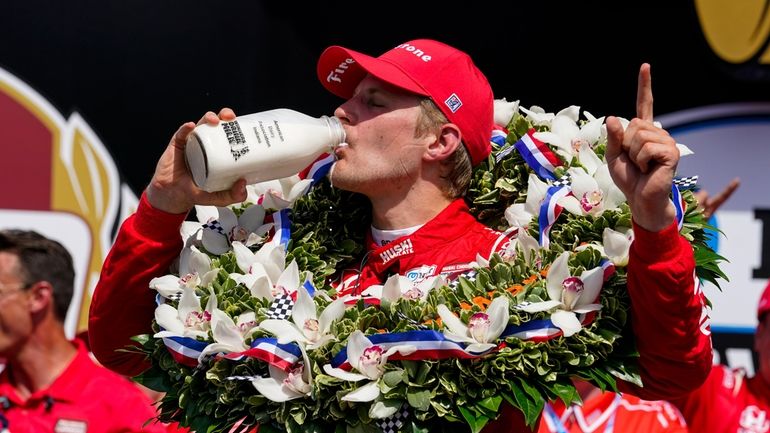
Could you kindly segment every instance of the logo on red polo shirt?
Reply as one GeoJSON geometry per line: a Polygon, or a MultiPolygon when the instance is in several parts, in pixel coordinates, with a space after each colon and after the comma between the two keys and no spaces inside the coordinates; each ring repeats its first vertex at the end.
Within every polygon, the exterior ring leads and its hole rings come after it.
{"type": "Polygon", "coordinates": [[[77,420],[59,419],[56,424],[54,428],[54,433],[87,433],[87,423],[81,420],[77,420]]]}

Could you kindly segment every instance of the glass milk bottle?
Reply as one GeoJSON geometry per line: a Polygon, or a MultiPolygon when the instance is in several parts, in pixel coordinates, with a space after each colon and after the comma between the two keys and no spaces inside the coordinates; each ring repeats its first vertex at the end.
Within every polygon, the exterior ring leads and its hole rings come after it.
{"type": "Polygon", "coordinates": [[[248,184],[292,176],[308,166],[323,153],[332,152],[334,148],[345,140],[345,131],[337,117],[322,116],[317,118],[289,109],[282,108],[237,117],[234,121],[220,121],[217,125],[199,124],[188,137],[185,152],[186,161],[195,184],[200,188],[209,192],[227,189],[239,178],[245,178],[248,184]]]}

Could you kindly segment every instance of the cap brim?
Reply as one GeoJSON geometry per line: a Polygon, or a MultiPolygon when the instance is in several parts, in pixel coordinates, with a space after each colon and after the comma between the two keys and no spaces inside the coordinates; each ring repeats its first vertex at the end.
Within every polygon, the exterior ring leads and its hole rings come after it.
{"type": "Polygon", "coordinates": [[[385,82],[410,92],[422,95],[429,96],[428,92],[397,66],[385,60],[371,56],[339,46],[331,46],[322,53],[317,64],[317,75],[323,86],[332,93],[343,98],[347,99],[353,96],[356,87],[367,73],[385,82]],[[350,63],[347,59],[352,59],[355,63],[350,63]]]}

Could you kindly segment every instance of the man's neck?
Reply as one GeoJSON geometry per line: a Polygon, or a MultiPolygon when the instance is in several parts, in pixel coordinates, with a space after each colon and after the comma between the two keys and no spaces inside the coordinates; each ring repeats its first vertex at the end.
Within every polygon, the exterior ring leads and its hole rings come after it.
{"type": "Polygon", "coordinates": [[[77,349],[65,336],[63,330],[58,329],[47,334],[42,331],[31,337],[15,355],[8,358],[6,367],[8,371],[9,379],[20,398],[25,399],[37,391],[49,387],[62,373],[72,361],[77,353],[77,349]]]}
{"type": "Polygon", "coordinates": [[[411,194],[404,197],[387,197],[371,198],[373,212],[372,216],[373,226],[381,230],[389,230],[400,229],[422,225],[431,220],[454,201],[442,194],[411,194]]]}

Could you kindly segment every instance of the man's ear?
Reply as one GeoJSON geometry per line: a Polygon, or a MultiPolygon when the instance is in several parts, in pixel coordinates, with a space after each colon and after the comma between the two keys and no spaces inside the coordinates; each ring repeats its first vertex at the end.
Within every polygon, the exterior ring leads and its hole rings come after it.
{"type": "Polygon", "coordinates": [[[462,136],[460,130],[455,124],[447,123],[442,126],[437,138],[433,143],[429,145],[424,155],[424,159],[430,161],[435,161],[439,162],[445,160],[451,156],[459,146],[462,146],[462,136]]]}
{"type": "Polygon", "coordinates": [[[53,302],[53,286],[47,281],[42,280],[35,283],[28,289],[29,308],[34,313],[40,312],[48,308],[52,308],[53,302]]]}

